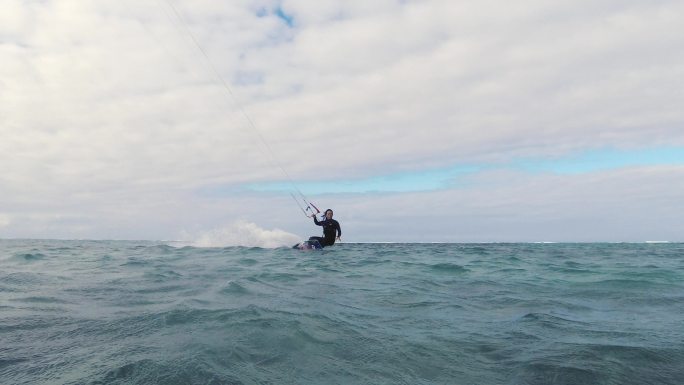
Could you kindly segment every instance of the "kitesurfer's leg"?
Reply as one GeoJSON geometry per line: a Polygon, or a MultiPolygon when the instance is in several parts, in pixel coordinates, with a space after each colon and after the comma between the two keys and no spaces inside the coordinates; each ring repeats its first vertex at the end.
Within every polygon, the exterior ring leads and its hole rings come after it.
{"type": "Polygon", "coordinates": [[[313,245],[318,244],[321,248],[325,246],[323,237],[313,236],[309,238],[308,242],[313,245]]]}

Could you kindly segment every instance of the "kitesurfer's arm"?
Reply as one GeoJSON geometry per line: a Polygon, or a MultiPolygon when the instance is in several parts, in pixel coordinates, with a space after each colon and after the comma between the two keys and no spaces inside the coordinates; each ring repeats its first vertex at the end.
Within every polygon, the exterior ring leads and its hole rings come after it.
{"type": "Polygon", "coordinates": [[[341,233],[342,235],[340,224],[339,226],[339,222],[335,221],[336,228],[337,232],[337,240],[341,240],[341,233]]]}
{"type": "Polygon", "coordinates": [[[322,226],[323,224],[317,220],[316,215],[314,215],[313,218],[315,224],[319,226],[322,226]]]}

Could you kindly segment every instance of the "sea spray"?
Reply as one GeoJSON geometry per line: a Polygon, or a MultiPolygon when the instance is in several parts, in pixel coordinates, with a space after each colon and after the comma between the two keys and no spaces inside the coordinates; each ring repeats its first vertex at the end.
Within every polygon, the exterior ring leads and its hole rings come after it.
{"type": "Polygon", "coordinates": [[[224,227],[218,228],[195,235],[187,233],[183,234],[183,239],[190,239],[183,244],[199,247],[229,247],[233,246],[250,247],[273,248],[290,246],[301,240],[298,236],[280,229],[266,230],[254,223],[241,220],[224,227]]]}

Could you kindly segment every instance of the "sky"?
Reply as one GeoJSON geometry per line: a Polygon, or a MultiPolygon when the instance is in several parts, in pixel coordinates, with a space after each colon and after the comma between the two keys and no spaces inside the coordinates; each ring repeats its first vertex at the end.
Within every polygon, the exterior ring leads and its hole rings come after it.
{"type": "Polygon", "coordinates": [[[295,198],[300,192],[321,209],[332,208],[341,224],[344,242],[611,242],[684,241],[684,3],[676,0],[469,1],[449,0],[260,0],[98,0],[1,0],[0,15],[0,238],[193,240],[203,245],[286,243],[322,232],[302,213],[295,198]]]}

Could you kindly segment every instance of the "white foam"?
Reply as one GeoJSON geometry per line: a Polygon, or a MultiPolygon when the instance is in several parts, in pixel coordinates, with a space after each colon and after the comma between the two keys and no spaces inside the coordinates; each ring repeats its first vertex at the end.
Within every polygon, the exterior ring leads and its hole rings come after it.
{"type": "Polygon", "coordinates": [[[2,213],[0,213],[0,227],[6,227],[11,224],[11,220],[9,215],[2,213]]]}
{"type": "Polygon", "coordinates": [[[290,246],[300,241],[300,237],[296,235],[279,229],[267,230],[260,227],[255,223],[244,221],[238,221],[230,225],[193,236],[186,236],[185,238],[190,240],[188,244],[195,247],[226,247],[237,246],[252,247],[273,248],[286,246],[290,246]]]}

